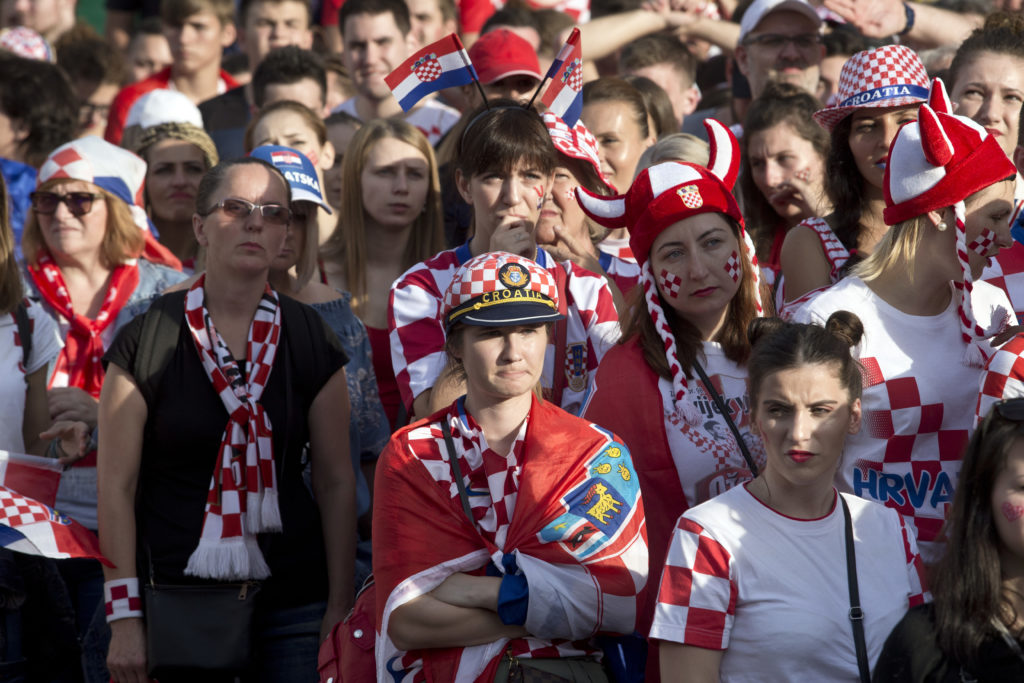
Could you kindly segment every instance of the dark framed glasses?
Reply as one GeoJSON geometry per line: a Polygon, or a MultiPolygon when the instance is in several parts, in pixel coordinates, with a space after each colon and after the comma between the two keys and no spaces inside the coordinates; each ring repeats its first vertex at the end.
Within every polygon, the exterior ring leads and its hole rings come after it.
{"type": "Polygon", "coordinates": [[[37,214],[50,215],[55,213],[59,204],[63,202],[73,216],[81,216],[90,212],[94,201],[103,198],[102,194],[86,192],[73,192],[62,194],[46,191],[36,191],[29,194],[32,207],[37,214]]]}
{"type": "Polygon", "coordinates": [[[248,218],[254,210],[259,210],[265,222],[269,225],[280,227],[286,226],[290,223],[292,216],[291,210],[286,206],[278,204],[258,204],[239,198],[226,198],[213,206],[207,215],[217,209],[221,209],[227,217],[233,220],[243,220],[248,218]]]}

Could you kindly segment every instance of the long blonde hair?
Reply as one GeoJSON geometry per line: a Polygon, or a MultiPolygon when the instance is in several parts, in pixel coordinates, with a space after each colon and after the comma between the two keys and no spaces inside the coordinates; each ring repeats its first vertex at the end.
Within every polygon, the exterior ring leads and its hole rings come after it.
{"type": "Polygon", "coordinates": [[[9,220],[8,207],[8,194],[4,179],[0,175],[0,265],[3,269],[0,279],[0,314],[8,314],[13,312],[23,297],[23,293],[18,266],[15,255],[15,241],[9,220]]]}
{"type": "Polygon", "coordinates": [[[347,288],[352,293],[352,308],[358,317],[367,300],[366,245],[366,218],[363,204],[361,175],[373,146],[382,139],[393,138],[415,147],[427,160],[429,171],[429,185],[424,208],[414,221],[401,263],[403,270],[429,258],[444,249],[443,219],[437,165],[433,150],[425,136],[411,124],[398,119],[378,119],[366,123],[355,134],[344,157],[342,168],[342,205],[337,226],[321,249],[323,260],[330,260],[342,265],[347,288]]]}
{"type": "Polygon", "coordinates": [[[904,268],[911,282],[914,277],[913,266],[915,257],[923,236],[930,229],[935,229],[927,215],[921,215],[891,226],[881,239],[871,254],[864,260],[853,267],[851,273],[866,282],[876,279],[885,272],[896,267],[904,268]]]}

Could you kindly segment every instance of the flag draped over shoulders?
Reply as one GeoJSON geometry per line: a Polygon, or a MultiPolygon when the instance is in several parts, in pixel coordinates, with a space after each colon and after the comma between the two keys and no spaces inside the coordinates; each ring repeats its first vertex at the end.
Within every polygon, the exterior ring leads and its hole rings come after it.
{"type": "Polygon", "coordinates": [[[378,464],[374,525],[378,628],[377,651],[378,681],[490,681],[505,649],[520,657],[563,657],[596,652],[584,642],[597,633],[631,633],[636,625],[637,597],[648,577],[646,531],[638,481],[628,450],[612,434],[534,398],[519,458],[506,485],[488,488],[481,468],[473,469],[474,453],[464,451],[464,434],[476,424],[460,409],[461,401],[395,434],[378,464]],[[532,637],[471,647],[401,652],[387,638],[389,618],[396,608],[432,590],[454,572],[480,573],[489,565],[504,573],[523,573],[529,584],[529,604],[524,625],[532,637]],[[447,456],[440,421],[450,423],[475,522],[472,526],[463,509],[447,456]],[[506,505],[513,495],[513,517],[493,535],[493,525],[481,523],[495,508],[506,505]]]}

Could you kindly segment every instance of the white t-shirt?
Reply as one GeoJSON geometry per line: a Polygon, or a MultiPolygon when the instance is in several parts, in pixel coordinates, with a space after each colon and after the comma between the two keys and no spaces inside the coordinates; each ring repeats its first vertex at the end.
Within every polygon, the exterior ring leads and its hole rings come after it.
{"type": "Polygon", "coordinates": [[[23,367],[23,351],[14,312],[0,316],[0,449],[21,453],[26,452],[22,431],[26,401],[26,376],[42,368],[55,359],[62,346],[56,323],[37,305],[29,303],[27,310],[32,324],[32,347],[27,367],[23,367]]]}
{"type": "MultiPolygon", "coordinates": [[[[864,336],[853,352],[863,366],[862,428],[847,438],[843,461],[837,475],[838,488],[897,509],[915,531],[925,561],[933,564],[941,553],[941,544],[936,541],[959,476],[962,453],[972,427],[982,369],[963,365],[965,347],[959,325],[955,292],[946,310],[936,316],[914,316],[899,311],[874,294],[861,279],[850,276],[820,294],[795,314],[798,321],[824,324],[831,313],[843,309],[857,314],[864,326],[864,336]]],[[[1005,293],[985,282],[975,282],[972,300],[975,316],[981,326],[987,330],[1013,313],[1005,293]]]]}
{"type": "MultiPolygon", "coordinates": [[[[722,682],[859,681],[855,648],[848,614],[850,608],[847,577],[844,516],[838,498],[826,517],[804,521],[784,516],[760,502],[742,485],[683,513],[672,536],[650,637],[724,652],[719,672],[722,682]]],[[[877,504],[845,494],[853,520],[858,581],[869,664],[876,662],[887,636],[909,607],[925,602],[920,573],[921,563],[912,535],[907,532],[899,515],[877,504]]]]}
{"type": "MultiPolygon", "coordinates": [[[[692,427],[686,423],[674,408],[672,382],[660,377],[658,384],[663,406],[666,436],[684,493],[690,506],[695,506],[751,478],[751,474],[727,422],[719,412],[712,398],[706,391],[695,371],[687,397],[698,410],[702,418],[700,426],[692,427]]],[[[746,369],[738,366],[726,357],[720,345],[713,342],[704,342],[703,347],[706,358],[705,371],[729,410],[731,417],[759,468],[764,468],[765,457],[761,439],[752,433],[746,369]]]]}

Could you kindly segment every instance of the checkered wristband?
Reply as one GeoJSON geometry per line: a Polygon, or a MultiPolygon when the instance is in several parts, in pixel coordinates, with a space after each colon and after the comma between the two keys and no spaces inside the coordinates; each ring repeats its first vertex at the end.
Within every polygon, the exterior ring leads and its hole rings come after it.
{"type": "Polygon", "coordinates": [[[104,583],[105,610],[107,623],[127,618],[143,617],[143,615],[138,578],[133,577],[108,581],[104,583]]]}

